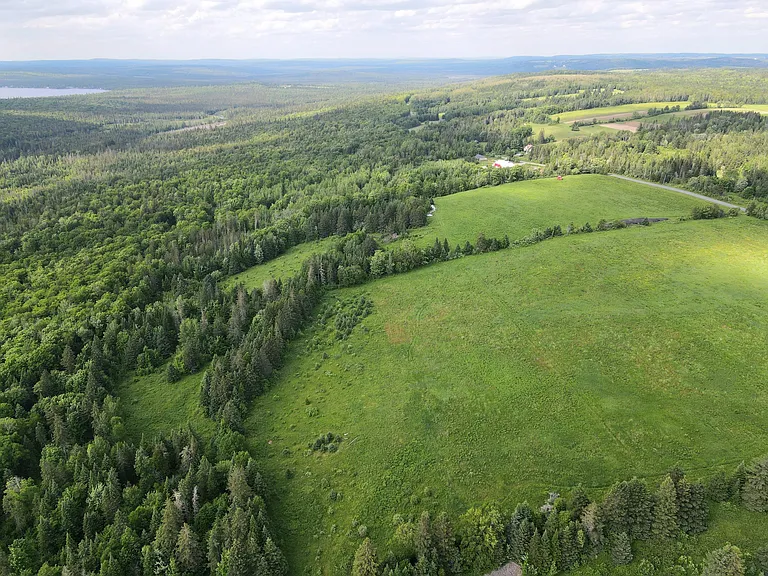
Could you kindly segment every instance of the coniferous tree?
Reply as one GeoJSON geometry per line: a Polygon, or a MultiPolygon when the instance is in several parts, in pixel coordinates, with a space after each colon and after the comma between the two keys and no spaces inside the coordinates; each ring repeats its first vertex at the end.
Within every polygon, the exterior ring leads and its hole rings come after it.
{"type": "Polygon", "coordinates": [[[755,461],[747,468],[744,483],[742,489],[742,501],[744,505],[748,510],[756,512],[768,512],[768,455],[755,461]]]}
{"type": "Polygon", "coordinates": [[[155,548],[163,554],[165,559],[169,559],[174,551],[178,540],[179,531],[182,525],[182,517],[180,511],[169,497],[165,503],[164,509],[161,522],[156,534],[154,544],[155,548]]]}
{"type": "Polygon", "coordinates": [[[677,516],[679,528],[687,534],[698,534],[706,530],[708,522],[708,507],[706,499],[706,488],[700,483],[691,483],[684,477],[676,483],[676,493],[678,512],[677,516]]]}
{"type": "Polygon", "coordinates": [[[675,537],[678,531],[678,520],[677,491],[671,477],[667,476],[661,484],[656,495],[656,503],[654,509],[653,536],[664,539],[675,537]]]}
{"type": "Polygon", "coordinates": [[[740,549],[727,543],[724,547],[713,551],[708,554],[705,560],[702,572],[702,576],[744,576],[745,570],[742,554],[740,549]]]}
{"type": "Polygon", "coordinates": [[[559,570],[564,571],[570,570],[578,566],[580,558],[580,547],[578,541],[578,530],[576,522],[569,522],[565,528],[560,533],[559,539],[560,549],[559,561],[558,566],[559,570]]]}
{"type": "Polygon", "coordinates": [[[185,523],[180,529],[178,539],[176,544],[174,557],[177,565],[182,572],[194,573],[198,570],[201,560],[201,554],[197,537],[189,525],[185,523]]]}
{"type": "Polygon", "coordinates": [[[611,552],[611,559],[614,565],[623,565],[631,563],[633,557],[630,538],[626,532],[619,532],[612,537],[610,550],[611,552]]]}
{"type": "Polygon", "coordinates": [[[366,538],[358,548],[355,554],[352,567],[352,576],[378,576],[379,564],[376,551],[370,539],[366,538]]]}

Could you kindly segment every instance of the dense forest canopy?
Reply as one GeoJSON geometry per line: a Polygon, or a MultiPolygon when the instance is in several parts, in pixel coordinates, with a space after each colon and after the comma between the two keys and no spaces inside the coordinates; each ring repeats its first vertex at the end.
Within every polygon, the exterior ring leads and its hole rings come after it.
{"type": "MultiPolygon", "coordinates": [[[[387,273],[406,271],[424,262],[504,248],[519,239],[484,239],[476,246],[454,248],[446,241],[423,253],[404,248],[375,258],[383,241],[426,224],[432,197],[544,175],[614,172],[682,186],[708,195],[756,201],[749,213],[765,217],[764,201],[768,195],[768,120],[757,111],[715,109],[768,104],[768,73],[762,70],[520,75],[434,88],[400,86],[389,92],[367,85],[246,85],[120,91],[72,98],[0,101],[0,468],[3,474],[3,568],[23,574],[137,574],[248,574],[286,574],[285,561],[272,536],[265,501],[269,493],[256,463],[245,450],[243,416],[250,399],[268,389],[271,374],[282,365],[285,346],[300,331],[327,287],[352,285],[387,273]],[[122,419],[116,385],[129,373],[150,371],[167,364],[169,386],[184,375],[207,369],[200,400],[216,431],[206,439],[193,430],[170,431],[161,438],[128,438],[122,419]],[[669,101],[701,113],[649,120],[636,133],[617,131],[553,141],[530,125],[554,125],[565,112],[669,101]],[[251,290],[222,288],[218,281],[276,257],[296,244],[327,237],[340,238],[329,252],[313,257],[295,278],[251,290]],[[525,164],[493,170],[474,160],[476,155],[514,158],[529,144],[534,144],[525,164]]],[[[339,330],[364,313],[364,303],[348,312],[339,330]]],[[[563,233],[552,229],[529,243],[563,233]]]]}

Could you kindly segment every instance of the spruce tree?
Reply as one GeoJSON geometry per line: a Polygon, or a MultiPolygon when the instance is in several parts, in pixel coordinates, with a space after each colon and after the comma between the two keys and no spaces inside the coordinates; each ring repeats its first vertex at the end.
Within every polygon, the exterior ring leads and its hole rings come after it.
{"type": "Polygon", "coordinates": [[[156,549],[163,553],[164,557],[168,560],[175,549],[181,524],[181,513],[170,498],[166,500],[162,520],[156,534],[155,541],[155,545],[156,549]]]}
{"type": "Polygon", "coordinates": [[[507,543],[508,555],[511,559],[517,562],[521,562],[524,556],[528,553],[529,547],[535,531],[535,527],[533,523],[534,517],[533,511],[527,502],[518,504],[505,530],[507,543]]]}
{"type": "Polygon", "coordinates": [[[746,470],[746,476],[742,490],[742,500],[744,505],[748,510],[756,512],[768,512],[768,455],[752,463],[746,470]]]}
{"type": "Polygon", "coordinates": [[[590,504],[590,500],[586,493],[581,485],[579,485],[572,491],[568,506],[571,513],[571,517],[574,521],[580,519],[582,514],[587,506],[590,504]]]}
{"type": "Polygon", "coordinates": [[[562,571],[570,570],[578,566],[580,557],[578,538],[578,530],[576,522],[570,522],[561,532],[559,538],[560,542],[560,558],[558,568],[562,571]]]}
{"type": "Polygon", "coordinates": [[[265,542],[264,547],[264,558],[268,567],[269,572],[269,576],[284,576],[288,572],[286,560],[281,551],[274,542],[271,537],[268,537],[265,542]]]}
{"type": "Polygon", "coordinates": [[[667,476],[661,484],[656,496],[656,505],[654,511],[653,533],[654,537],[665,539],[673,538],[678,531],[678,525],[677,518],[678,514],[677,497],[676,489],[671,477],[667,476]]]}
{"type": "Polygon", "coordinates": [[[611,540],[611,558],[614,565],[624,565],[628,564],[632,561],[633,557],[630,538],[626,532],[621,532],[614,535],[614,536],[611,540]]]}
{"type": "Polygon", "coordinates": [[[351,576],[378,576],[379,566],[376,551],[370,539],[366,538],[358,548],[354,557],[351,576]]]}
{"type": "Polygon", "coordinates": [[[676,483],[676,491],[678,511],[677,515],[679,528],[684,532],[691,535],[700,533],[706,531],[708,520],[708,508],[706,500],[706,491],[703,485],[699,483],[691,483],[685,478],[683,478],[676,483]]]}
{"type": "Polygon", "coordinates": [[[702,576],[744,576],[745,570],[743,559],[740,549],[727,543],[725,546],[709,553],[705,559],[702,576]]]}
{"type": "Polygon", "coordinates": [[[175,555],[176,563],[181,571],[195,573],[199,567],[201,562],[201,554],[198,540],[195,534],[192,530],[189,525],[185,523],[180,530],[176,546],[175,555]]]}
{"type": "Polygon", "coordinates": [[[740,504],[742,499],[742,491],[746,478],[746,467],[743,461],[737,467],[733,474],[729,479],[731,500],[736,504],[740,504]]]}

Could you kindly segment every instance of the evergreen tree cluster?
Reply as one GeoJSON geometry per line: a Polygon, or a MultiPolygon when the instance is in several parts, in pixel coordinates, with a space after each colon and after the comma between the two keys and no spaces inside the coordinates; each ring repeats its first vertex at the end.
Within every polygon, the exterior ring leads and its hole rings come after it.
{"type": "MultiPolygon", "coordinates": [[[[581,487],[574,489],[567,499],[553,493],[545,505],[536,510],[527,503],[519,504],[509,516],[491,504],[467,510],[454,524],[445,513],[433,521],[427,511],[417,521],[396,516],[394,533],[380,553],[368,538],[362,543],[353,560],[352,576],[435,575],[486,573],[509,561],[519,564],[526,575],[551,575],[570,571],[605,552],[615,566],[633,563],[633,544],[642,540],[660,546],[686,535],[697,535],[707,530],[709,502],[715,498],[743,501],[750,510],[768,511],[768,457],[757,460],[749,468],[741,465],[730,475],[719,473],[709,481],[710,490],[703,483],[690,481],[678,467],[664,477],[658,486],[652,488],[637,478],[616,483],[600,499],[592,501],[581,487]]],[[[704,574],[724,574],[745,575],[746,562],[738,548],[727,546],[710,554],[701,569],[704,574]]],[[[752,562],[758,570],[767,556],[762,549],[752,562]]],[[[694,574],[700,571],[693,565],[694,574]]]]}

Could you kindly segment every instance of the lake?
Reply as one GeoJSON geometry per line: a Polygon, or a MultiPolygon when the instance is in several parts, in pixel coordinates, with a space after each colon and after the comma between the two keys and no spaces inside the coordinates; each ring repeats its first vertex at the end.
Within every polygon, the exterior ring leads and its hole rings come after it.
{"type": "Polygon", "coordinates": [[[69,88],[65,89],[43,88],[18,88],[4,87],[0,86],[0,99],[23,98],[33,98],[78,95],[89,94],[93,94],[106,92],[106,90],[96,89],[91,89],[69,88]]]}

